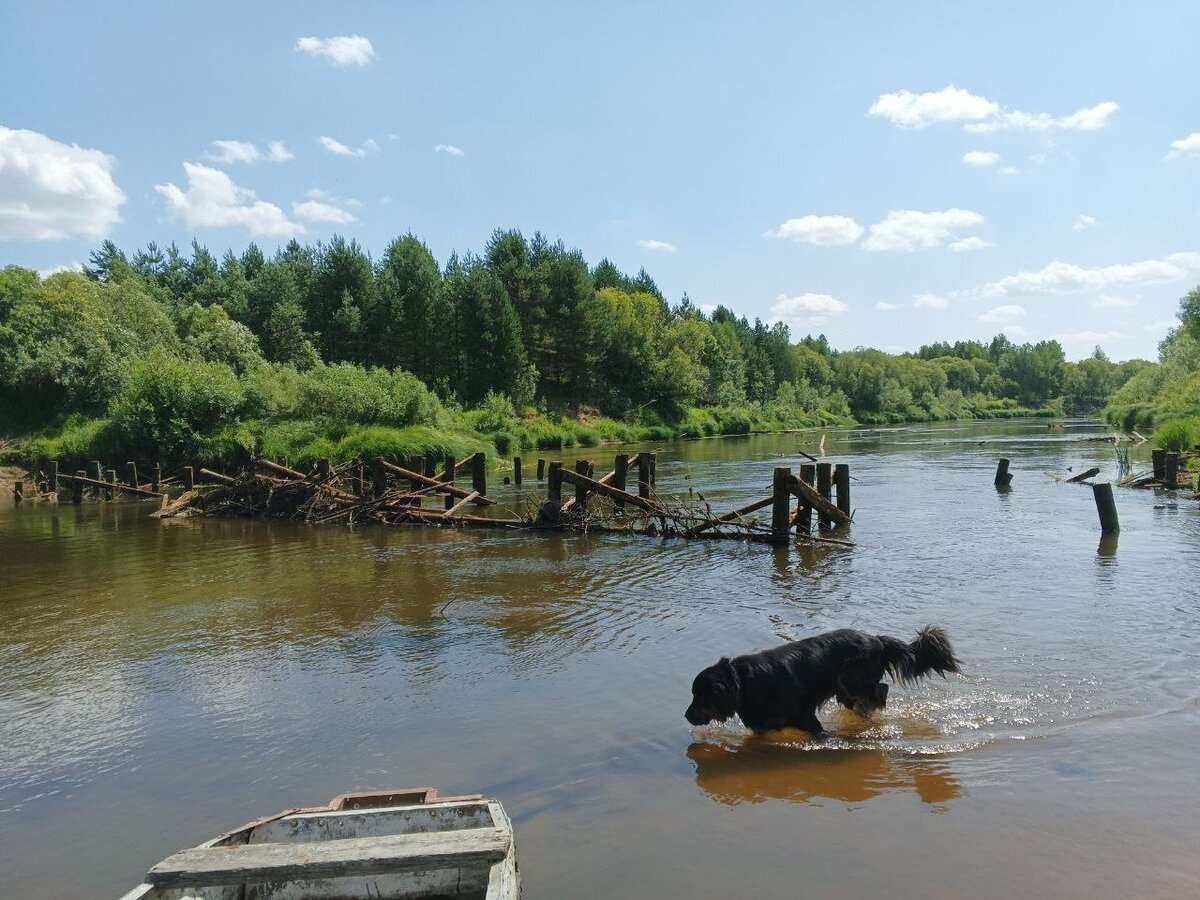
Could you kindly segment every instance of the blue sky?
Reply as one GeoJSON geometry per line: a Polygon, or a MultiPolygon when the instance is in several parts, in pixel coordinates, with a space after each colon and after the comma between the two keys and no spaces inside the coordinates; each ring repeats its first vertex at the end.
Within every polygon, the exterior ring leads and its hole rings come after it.
{"type": "Polygon", "coordinates": [[[795,335],[822,330],[835,345],[912,349],[927,341],[1008,334],[1018,341],[1058,337],[1073,359],[1100,343],[1114,358],[1153,357],[1184,292],[1200,281],[1200,96],[1194,38],[1200,31],[1200,5],[1192,3],[919,4],[505,3],[40,3],[8,4],[0,11],[0,261],[45,270],[80,262],[106,236],[123,248],[199,240],[218,253],[255,241],[267,251],[295,235],[311,243],[344,233],[377,257],[392,237],[412,230],[444,261],[452,250],[480,250],[495,226],[537,230],[632,272],[645,265],[668,297],[789,322],[795,335]]]}

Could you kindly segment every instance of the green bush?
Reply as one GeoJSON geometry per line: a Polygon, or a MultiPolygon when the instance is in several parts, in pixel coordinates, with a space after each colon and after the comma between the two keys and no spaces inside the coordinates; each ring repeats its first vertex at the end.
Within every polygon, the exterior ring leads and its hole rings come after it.
{"type": "Polygon", "coordinates": [[[1191,416],[1169,419],[1163,422],[1153,431],[1153,443],[1164,450],[1179,452],[1192,449],[1200,446],[1200,416],[1191,416]]]}
{"type": "Polygon", "coordinates": [[[440,407],[439,401],[414,375],[400,370],[390,371],[380,368],[366,369],[348,364],[318,365],[306,373],[298,373],[298,392],[296,408],[288,411],[294,418],[306,419],[323,418],[367,424],[389,425],[398,427],[435,424],[440,407]]]}

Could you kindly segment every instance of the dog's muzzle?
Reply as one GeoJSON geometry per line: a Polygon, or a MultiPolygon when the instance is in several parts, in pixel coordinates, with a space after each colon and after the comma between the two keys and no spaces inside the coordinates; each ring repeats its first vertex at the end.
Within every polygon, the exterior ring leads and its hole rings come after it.
{"type": "Polygon", "coordinates": [[[694,704],[689,706],[685,713],[686,720],[691,724],[697,726],[708,724],[714,717],[708,709],[697,708],[694,704]]]}

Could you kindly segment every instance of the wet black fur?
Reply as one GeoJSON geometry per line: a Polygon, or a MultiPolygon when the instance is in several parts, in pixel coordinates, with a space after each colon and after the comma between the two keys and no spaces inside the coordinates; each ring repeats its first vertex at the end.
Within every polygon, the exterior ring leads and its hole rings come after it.
{"type": "Polygon", "coordinates": [[[693,699],[684,716],[693,726],[738,715],[747,727],[760,732],[791,726],[818,735],[824,731],[816,715],[817,709],[831,698],[864,717],[885,706],[889,686],[881,681],[886,672],[896,683],[907,683],[934,673],[960,672],[959,664],[944,628],[927,625],[910,644],[888,636],[874,636],[850,629],[836,630],[753,654],[723,659],[699,673],[692,685],[693,699]]]}

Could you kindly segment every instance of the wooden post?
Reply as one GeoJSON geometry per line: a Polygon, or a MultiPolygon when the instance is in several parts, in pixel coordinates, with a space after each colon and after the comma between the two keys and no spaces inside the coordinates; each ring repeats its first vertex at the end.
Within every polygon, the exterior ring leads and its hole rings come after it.
{"type": "MultiPolygon", "coordinates": [[[[812,533],[812,506],[801,499],[798,506],[797,515],[797,525],[806,533],[812,533]]],[[[816,466],[813,462],[800,465],[800,480],[805,482],[815,489],[816,477],[816,466]]]]}
{"type": "MultiPolygon", "coordinates": [[[[418,456],[413,458],[409,467],[414,473],[429,474],[436,474],[428,472],[427,465],[427,461],[425,457],[418,456]]],[[[410,479],[409,490],[414,493],[424,488],[423,484],[415,479],[410,479]]],[[[422,497],[415,497],[410,501],[409,505],[416,507],[422,506],[422,497]]],[[[428,462],[432,463],[432,457],[428,462]]]]}
{"type": "Polygon", "coordinates": [[[1164,484],[1171,489],[1176,489],[1178,485],[1179,452],[1167,452],[1165,455],[1164,478],[1164,484]]]}
{"type": "Polygon", "coordinates": [[[1111,533],[1119,531],[1119,522],[1111,483],[1093,484],[1094,497],[1103,533],[1111,533]]]}
{"type": "Polygon", "coordinates": [[[24,486],[24,481],[16,481],[13,488],[14,504],[19,505],[23,502],[24,486]]]}
{"type": "Polygon", "coordinates": [[[78,479],[86,477],[86,470],[76,470],[76,478],[73,483],[72,500],[74,504],[82,504],[84,483],[78,479]]]}
{"type": "Polygon", "coordinates": [[[279,465],[283,466],[286,468],[290,468],[290,457],[286,454],[280,454],[277,461],[279,465]]]}
{"type": "MultiPolygon", "coordinates": [[[[575,506],[581,514],[586,512],[587,496],[587,488],[577,483],[575,489],[575,506]]],[[[578,459],[575,465],[575,472],[586,477],[591,477],[591,465],[588,460],[578,459]]]]}
{"type": "Polygon", "coordinates": [[[354,492],[359,497],[366,497],[367,493],[365,473],[365,468],[361,458],[359,458],[354,469],[354,492]]]}
{"type": "Polygon", "coordinates": [[[162,471],[162,467],[161,463],[156,463],[152,470],[152,490],[157,493],[161,491],[162,471]]]}
{"type": "Polygon", "coordinates": [[[545,465],[546,461],[542,458],[538,458],[536,464],[536,477],[538,481],[542,481],[545,474],[545,465]]]}
{"type": "Polygon", "coordinates": [[[183,469],[183,480],[185,491],[192,491],[195,486],[194,467],[190,466],[185,466],[183,469]]]}
{"type": "Polygon", "coordinates": [[[382,465],[383,461],[381,457],[376,457],[373,463],[372,470],[372,495],[377,498],[383,495],[386,491],[386,473],[382,465]]]}
{"type": "Polygon", "coordinates": [[[561,478],[562,465],[561,461],[552,461],[549,466],[548,481],[548,489],[547,502],[552,505],[556,511],[560,509],[562,504],[562,476],[561,478]]]}
{"type": "Polygon", "coordinates": [[[133,487],[140,487],[136,463],[130,460],[127,464],[127,481],[126,483],[133,487]]]}
{"type": "MultiPolygon", "coordinates": [[[[436,460],[433,455],[424,458],[424,467],[423,474],[431,478],[436,478],[436,460]]],[[[423,458],[417,457],[418,461],[423,458]]],[[[417,469],[413,469],[413,471],[418,471],[417,469]]]]}
{"type": "MultiPolygon", "coordinates": [[[[439,480],[450,485],[454,485],[456,460],[454,456],[449,454],[445,456],[444,465],[444,471],[439,480]]],[[[445,509],[451,509],[455,504],[455,499],[452,494],[447,493],[445,497],[445,509]]]]}
{"type": "Polygon", "coordinates": [[[650,475],[649,482],[652,488],[656,488],[656,475],[657,455],[657,451],[654,451],[650,456],[650,475]]]}
{"type": "MultiPolygon", "coordinates": [[[[622,491],[626,491],[627,483],[628,462],[629,458],[628,454],[617,454],[614,463],[614,475],[611,482],[612,486],[622,491]]],[[[614,501],[616,509],[620,510],[624,510],[624,502],[621,498],[614,501]]]]}
{"type": "Polygon", "coordinates": [[[848,516],[851,514],[850,499],[850,480],[849,465],[844,463],[835,465],[835,480],[838,508],[848,516]]]}
{"type": "Polygon", "coordinates": [[[1008,471],[1010,460],[1006,458],[1001,458],[998,462],[994,483],[995,487],[1006,487],[1010,485],[1013,476],[1008,471]]]}
{"type": "Polygon", "coordinates": [[[331,462],[329,458],[319,458],[317,462],[317,476],[319,480],[325,481],[329,479],[331,475],[331,462]]]}
{"type": "Polygon", "coordinates": [[[638,496],[644,499],[650,497],[651,477],[651,456],[648,452],[644,451],[638,454],[638,496]]]}
{"type": "Polygon", "coordinates": [[[56,493],[58,489],[59,465],[58,460],[49,460],[48,467],[48,474],[47,478],[48,482],[47,488],[49,492],[56,493]]]}
{"type": "Polygon", "coordinates": [[[1165,449],[1155,447],[1152,451],[1152,456],[1153,478],[1157,481],[1163,481],[1165,477],[1166,453],[1165,449]]]}
{"type": "Polygon", "coordinates": [[[115,500],[116,494],[116,471],[110,468],[106,473],[106,479],[109,487],[105,489],[105,499],[110,502],[115,500]]]}
{"type": "Polygon", "coordinates": [[[772,490],[772,525],[771,542],[776,545],[786,545],[789,539],[790,517],[790,502],[791,494],[790,489],[791,469],[787,467],[775,467],[774,472],[772,490]]]}
{"type": "MultiPolygon", "coordinates": [[[[826,501],[830,501],[832,494],[832,464],[827,462],[816,463],[817,487],[818,492],[826,501]]],[[[818,517],[819,528],[826,529],[832,527],[832,520],[823,514],[818,517]]]]}
{"type": "Polygon", "coordinates": [[[513,456],[513,477],[515,484],[520,485],[522,484],[522,458],[519,456],[513,456]]]}
{"type": "MultiPolygon", "coordinates": [[[[104,482],[104,470],[101,461],[97,460],[93,461],[95,479],[100,482],[104,482]]],[[[100,498],[102,493],[99,488],[95,488],[92,492],[97,500],[100,498]]]]}
{"type": "Polygon", "coordinates": [[[476,492],[481,496],[486,496],[487,492],[486,487],[486,481],[487,463],[485,453],[479,452],[472,457],[471,466],[472,490],[476,492]]]}

